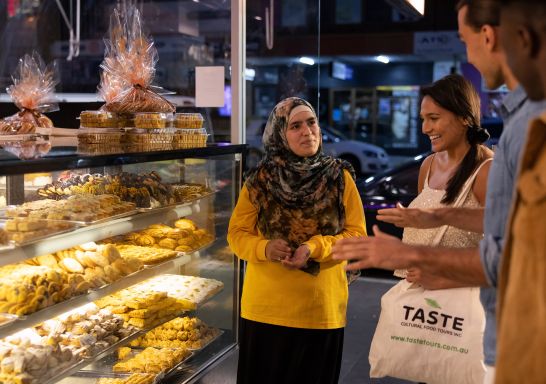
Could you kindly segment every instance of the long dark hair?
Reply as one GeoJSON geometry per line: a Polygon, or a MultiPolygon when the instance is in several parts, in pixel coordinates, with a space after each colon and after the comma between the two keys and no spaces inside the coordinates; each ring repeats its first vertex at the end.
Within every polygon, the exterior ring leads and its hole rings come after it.
{"type": "Polygon", "coordinates": [[[480,99],[475,89],[471,83],[460,75],[452,74],[445,77],[433,83],[431,86],[425,87],[421,90],[421,97],[429,96],[433,99],[435,103],[459,117],[463,120],[468,127],[466,138],[470,146],[470,148],[456,170],[453,176],[449,179],[444,197],[441,202],[445,204],[449,204],[453,202],[461,190],[465,182],[476,168],[486,159],[486,148],[480,144],[489,139],[489,132],[480,126],[480,99]]]}

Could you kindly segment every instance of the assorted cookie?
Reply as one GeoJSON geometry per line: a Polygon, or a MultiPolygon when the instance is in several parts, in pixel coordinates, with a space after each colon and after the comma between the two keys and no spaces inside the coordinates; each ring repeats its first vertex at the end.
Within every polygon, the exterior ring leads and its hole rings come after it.
{"type": "MultiPolygon", "coordinates": [[[[22,244],[48,236],[63,232],[74,228],[74,224],[69,222],[43,220],[26,217],[17,217],[6,221],[2,234],[6,240],[6,238],[18,244],[22,244]]],[[[5,240],[4,242],[0,244],[6,244],[5,240]]]]}
{"type": "Polygon", "coordinates": [[[33,265],[46,266],[75,275],[87,282],[90,288],[98,288],[107,284],[112,283],[126,276],[139,270],[143,267],[143,263],[138,259],[130,256],[122,257],[118,249],[112,244],[97,244],[93,242],[89,242],[78,246],[51,254],[43,255],[26,261],[26,263],[33,265]]]}
{"type": "Polygon", "coordinates": [[[215,279],[211,279],[194,276],[178,275],[171,275],[167,274],[154,277],[132,287],[132,289],[144,292],[153,292],[164,293],[170,298],[174,298],[185,310],[194,310],[201,305],[211,297],[222,290],[224,285],[221,281],[215,279]]]}
{"type": "Polygon", "coordinates": [[[90,194],[69,196],[66,200],[38,200],[24,203],[20,205],[6,208],[6,215],[11,218],[26,218],[34,220],[51,220],[50,224],[57,220],[72,221],[88,223],[99,220],[108,218],[122,213],[135,211],[135,203],[120,200],[118,196],[108,194],[94,195],[90,194]]]}
{"type": "Polygon", "coordinates": [[[157,207],[184,202],[194,198],[211,193],[210,189],[203,185],[175,186],[163,182],[159,174],[153,171],[148,173],[139,174],[124,172],[115,175],[87,174],[82,175],[76,174],[69,177],[44,186],[38,189],[38,195],[51,199],[64,199],[69,196],[86,194],[97,195],[114,195],[123,201],[134,203],[137,207],[144,208],[157,207]]]}
{"type": "Polygon", "coordinates": [[[42,341],[44,345],[59,345],[64,346],[72,350],[72,352],[80,357],[88,358],[94,356],[123,339],[137,332],[137,329],[129,325],[125,325],[122,318],[113,314],[108,309],[99,309],[95,304],[90,304],[64,314],[55,319],[48,320],[34,328],[37,334],[42,337],[42,341]]]}
{"type": "Polygon", "coordinates": [[[40,384],[53,377],[80,360],[79,356],[73,352],[70,348],[59,345],[45,345],[41,344],[39,336],[37,339],[21,332],[0,340],[0,383],[40,384]]]}
{"type": "Polygon", "coordinates": [[[173,226],[162,224],[154,224],[143,230],[129,233],[122,237],[108,239],[107,242],[112,242],[116,244],[122,244],[163,249],[180,252],[192,252],[212,242],[215,237],[204,229],[199,228],[191,219],[184,218],[175,221],[173,226]]]}
{"type": "Polygon", "coordinates": [[[14,314],[19,316],[26,315],[76,296],[87,292],[90,286],[82,276],[71,274],[59,269],[46,266],[39,266],[23,264],[13,264],[0,268],[0,312],[14,314]]]}
{"type": "Polygon", "coordinates": [[[176,318],[149,331],[144,335],[132,341],[130,345],[134,347],[160,347],[183,348],[196,350],[202,348],[212,340],[218,336],[221,332],[216,328],[210,327],[198,318],[185,316],[187,317],[176,318]]]}
{"type": "Polygon", "coordinates": [[[182,361],[191,355],[191,352],[186,349],[168,348],[154,348],[150,347],[140,351],[134,351],[135,353],[130,353],[125,360],[121,360],[113,366],[113,372],[119,373],[123,373],[127,372],[132,373],[150,373],[157,374],[168,371],[173,368],[182,361]]]}
{"type": "Polygon", "coordinates": [[[97,306],[108,310],[122,318],[127,326],[131,325],[141,329],[154,327],[172,319],[184,311],[184,307],[173,298],[168,297],[165,292],[143,291],[137,286],[132,287],[119,291],[109,296],[104,297],[94,302],[97,306]]]}

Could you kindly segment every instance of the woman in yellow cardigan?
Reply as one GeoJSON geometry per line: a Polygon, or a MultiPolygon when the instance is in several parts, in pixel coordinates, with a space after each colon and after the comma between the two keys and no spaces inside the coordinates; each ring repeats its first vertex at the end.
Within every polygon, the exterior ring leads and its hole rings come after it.
{"type": "Polygon", "coordinates": [[[239,362],[237,380],[238,384],[337,383],[340,370],[348,296],[347,281],[343,263],[332,260],[331,249],[336,240],[345,237],[366,235],[362,203],[354,182],[354,172],[349,163],[323,155],[321,135],[315,111],[309,103],[302,99],[293,97],[279,102],[270,114],[263,136],[263,141],[266,154],[261,163],[248,176],[230,221],[228,239],[231,248],[238,257],[247,262],[242,297],[239,362]]]}

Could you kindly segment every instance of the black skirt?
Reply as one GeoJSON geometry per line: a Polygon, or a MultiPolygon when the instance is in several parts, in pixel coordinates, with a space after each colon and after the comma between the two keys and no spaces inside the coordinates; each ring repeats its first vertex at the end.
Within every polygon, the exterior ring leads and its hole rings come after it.
{"type": "Polygon", "coordinates": [[[338,383],[341,365],[343,346],[344,328],[324,330],[293,328],[273,325],[241,319],[240,336],[240,345],[237,378],[237,384],[333,384],[338,383]]]}

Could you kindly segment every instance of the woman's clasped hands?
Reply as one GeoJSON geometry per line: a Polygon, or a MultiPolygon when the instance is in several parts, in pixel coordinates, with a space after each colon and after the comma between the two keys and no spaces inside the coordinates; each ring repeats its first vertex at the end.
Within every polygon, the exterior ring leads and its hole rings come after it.
{"type": "Polygon", "coordinates": [[[298,269],[305,267],[310,256],[310,250],[308,246],[304,244],[300,246],[293,252],[286,241],[281,239],[275,239],[269,241],[266,246],[265,253],[267,259],[273,262],[280,262],[285,267],[289,269],[298,269]]]}

